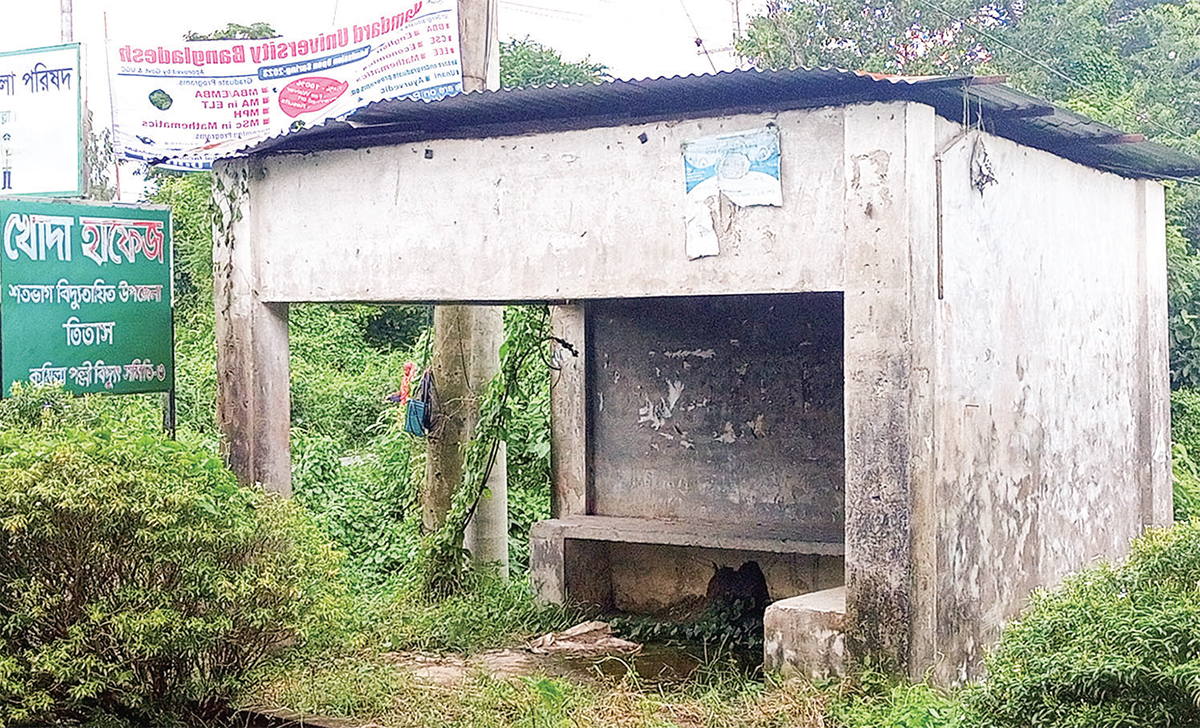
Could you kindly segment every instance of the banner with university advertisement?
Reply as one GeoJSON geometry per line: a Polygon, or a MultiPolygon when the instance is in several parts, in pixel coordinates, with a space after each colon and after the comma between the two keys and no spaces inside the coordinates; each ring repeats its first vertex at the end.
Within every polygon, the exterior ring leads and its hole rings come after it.
{"type": "Polygon", "coordinates": [[[34,384],[56,383],[75,393],[101,392],[122,393],[170,391],[174,377],[172,313],[172,254],[170,209],[159,206],[101,204],[62,200],[0,198],[0,379],[6,396],[14,382],[34,384]]]}
{"type": "Polygon", "coordinates": [[[82,190],[81,101],[80,46],[76,43],[57,46],[0,53],[0,195],[80,195],[82,190]]]}
{"type": "Polygon", "coordinates": [[[184,170],[209,169],[216,154],[203,148],[219,145],[227,150],[232,139],[249,143],[337,118],[378,100],[403,97],[433,101],[462,91],[457,0],[406,0],[394,13],[299,38],[162,43],[157,39],[136,39],[125,42],[110,41],[108,47],[115,136],[121,158],[143,161],[171,159],[161,167],[184,170]]]}

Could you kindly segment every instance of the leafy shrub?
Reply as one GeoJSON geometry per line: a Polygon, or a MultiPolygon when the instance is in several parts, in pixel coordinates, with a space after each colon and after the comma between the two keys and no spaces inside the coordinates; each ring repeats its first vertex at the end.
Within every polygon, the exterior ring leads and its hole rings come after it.
{"type": "Polygon", "coordinates": [[[316,634],[340,603],[336,580],[338,557],[298,505],[240,486],[211,453],[126,427],[106,416],[94,397],[74,401],[48,390],[17,390],[0,413],[0,557],[0,726],[98,719],[164,724],[176,719],[185,708],[205,712],[218,707],[236,690],[239,679],[277,646],[316,634]],[[76,426],[92,420],[90,430],[76,426]]]}
{"type": "Polygon", "coordinates": [[[405,461],[413,439],[401,433],[394,424],[388,432],[375,438],[371,449],[355,457],[353,465],[344,466],[341,461],[342,450],[334,439],[324,435],[293,431],[293,453],[296,464],[293,470],[294,495],[314,516],[316,521],[347,555],[347,569],[357,582],[374,583],[404,568],[414,557],[419,544],[420,523],[415,476],[424,474],[423,468],[417,469],[424,459],[405,470],[387,457],[405,461]]]}
{"type": "MultiPolygon", "coordinates": [[[[1168,337],[1171,386],[1175,388],[1200,388],[1200,257],[1191,249],[1177,225],[1167,225],[1168,283],[1168,337]]],[[[1178,201],[1180,195],[1170,195],[1178,201]]]]}
{"type": "Polygon", "coordinates": [[[1150,531],[1134,541],[1129,558],[1119,566],[1104,564],[1068,578],[1059,589],[1036,592],[1025,615],[1005,629],[998,645],[987,659],[989,679],[968,693],[969,702],[989,723],[1000,726],[1119,726],[1132,728],[1200,724],[1200,523],[1190,522],[1150,531]]]}
{"type": "Polygon", "coordinates": [[[377,306],[351,305],[304,304],[290,306],[289,333],[291,352],[291,413],[293,426],[334,438],[345,448],[361,446],[367,442],[375,424],[388,407],[385,396],[399,386],[404,358],[399,351],[383,353],[366,343],[367,327],[379,310],[377,306]]]}
{"type": "Polygon", "coordinates": [[[973,725],[960,701],[925,683],[897,682],[882,673],[868,669],[843,684],[843,690],[829,706],[829,716],[839,725],[848,728],[875,728],[882,725],[891,728],[958,728],[973,725]]]}
{"type": "Polygon", "coordinates": [[[1171,435],[1172,443],[1184,445],[1189,453],[1200,453],[1200,390],[1184,388],[1171,392],[1171,435]]]}
{"type": "Polygon", "coordinates": [[[1173,444],[1172,453],[1173,500],[1173,513],[1175,521],[1186,521],[1200,518],[1200,469],[1190,456],[1187,448],[1182,444],[1173,444]]]}
{"type": "Polygon", "coordinates": [[[213,298],[212,217],[212,182],[210,172],[181,174],[157,173],[153,178],[158,187],[150,197],[154,202],[170,206],[172,210],[172,240],[174,251],[174,291],[178,306],[189,312],[195,309],[207,309],[211,314],[213,298]]]}

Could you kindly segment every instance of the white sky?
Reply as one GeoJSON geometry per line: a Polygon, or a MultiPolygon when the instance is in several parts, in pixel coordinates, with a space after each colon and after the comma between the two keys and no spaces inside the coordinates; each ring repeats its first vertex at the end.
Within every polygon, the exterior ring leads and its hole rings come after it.
{"type": "MultiPolygon", "coordinates": [[[[499,0],[500,39],[529,37],[557,49],[568,62],[587,58],[607,65],[617,78],[640,78],[708,73],[735,69],[739,63],[730,48],[740,14],[743,27],[753,14],[762,12],[766,0],[499,0]],[[702,38],[709,54],[700,53],[695,38],[702,38]]],[[[108,126],[110,119],[104,49],[105,34],[115,41],[163,44],[179,41],[186,31],[210,32],[232,22],[245,25],[266,21],[282,36],[296,36],[326,30],[335,25],[358,23],[411,6],[413,0],[199,0],[191,3],[174,0],[67,0],[72,9],[74,41],[83,43],[83,73],[86,79],[86,99],[98,127],[108,126]]],[[[62,43],[61,0],[0,0],[0,52],[54,45],[62,43]]],[[[124,188],[121,198],[130,199],[124,188]]]]}

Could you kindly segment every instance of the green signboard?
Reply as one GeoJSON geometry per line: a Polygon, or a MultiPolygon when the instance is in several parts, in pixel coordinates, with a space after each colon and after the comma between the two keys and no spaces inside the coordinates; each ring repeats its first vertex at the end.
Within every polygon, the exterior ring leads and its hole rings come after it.
{"type": "Polygon", "coordinates": [[[0,198],[0,378],[6,396],[13,382],[58,383],[76,393],[96,392],[131,393],[171,390],[174,378],[172,310],[172,259],[170,210],[164,207],[103,204],[31,198],[0,198]]]}

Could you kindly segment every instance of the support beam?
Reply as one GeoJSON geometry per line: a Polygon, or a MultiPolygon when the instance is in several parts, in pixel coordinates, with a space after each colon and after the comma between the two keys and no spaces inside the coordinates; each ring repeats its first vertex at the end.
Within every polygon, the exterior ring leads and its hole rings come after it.
{"type": "Polygon", "coordinates": [[[582,304],[550,306],[552,335],[570,344],[576,355],[559,344],[554,343],[558,370],[551,372],[551,477],[552,481],[551,502],[552,517],[557,519],[587,515],[587,490],[588,468],[586,377],[586,339],[585,310],[582,304]]]}
{"type": "Polygon", "coordinates": [[[1135,395],[1137,418],[1139,457],[1150,466],[1142,471],[1143,481],[1140,487],[1140,508],[1143,527],[1147,528],[1169,525],[1173,519],[1172,479],[1170,463],[1170,387],[1168,334],[1167,319],[1161,314],[1167,307],[1166,272],[1167,264],[1164,219],[1164,190],[1160,183],[1139,179],[1137,193],[1139,225],[1143,232],[1138,251],[1138,287],[1143,296],[1137,308],[1140,316],[1138,351],[1141,357],[1142,385],[1135,395]]]}
{"type": "Polygon", "coordinates": [[[214,221],[214,290],[218,388],[217,421],[223,435],[223,450],[227,463],[243,484],[261,483],[267,490],[291,496],[288,304],[269,304],[258,299],[255,282],[257,264],[251,246],[252,214],[248,190],[254,164],[247,159],[223,160],[214,166],[214,201],[218,210],[214,221]]]}
{"type": "Polygon", "coordinates": [[[868,659],[886,671],[907,674],[912,646],[910,631],[914,614],[913,571],[913,454],[911,431],[914,415],[911,394],[914,382],[928,373],[916,370],[913,354],[912,265],[909,248],[905,182],[906,119],[889,105],[864,105],[845,108],[845,226],[846,234],[844,339],[846,648],[854,665],[868,659]]]}

